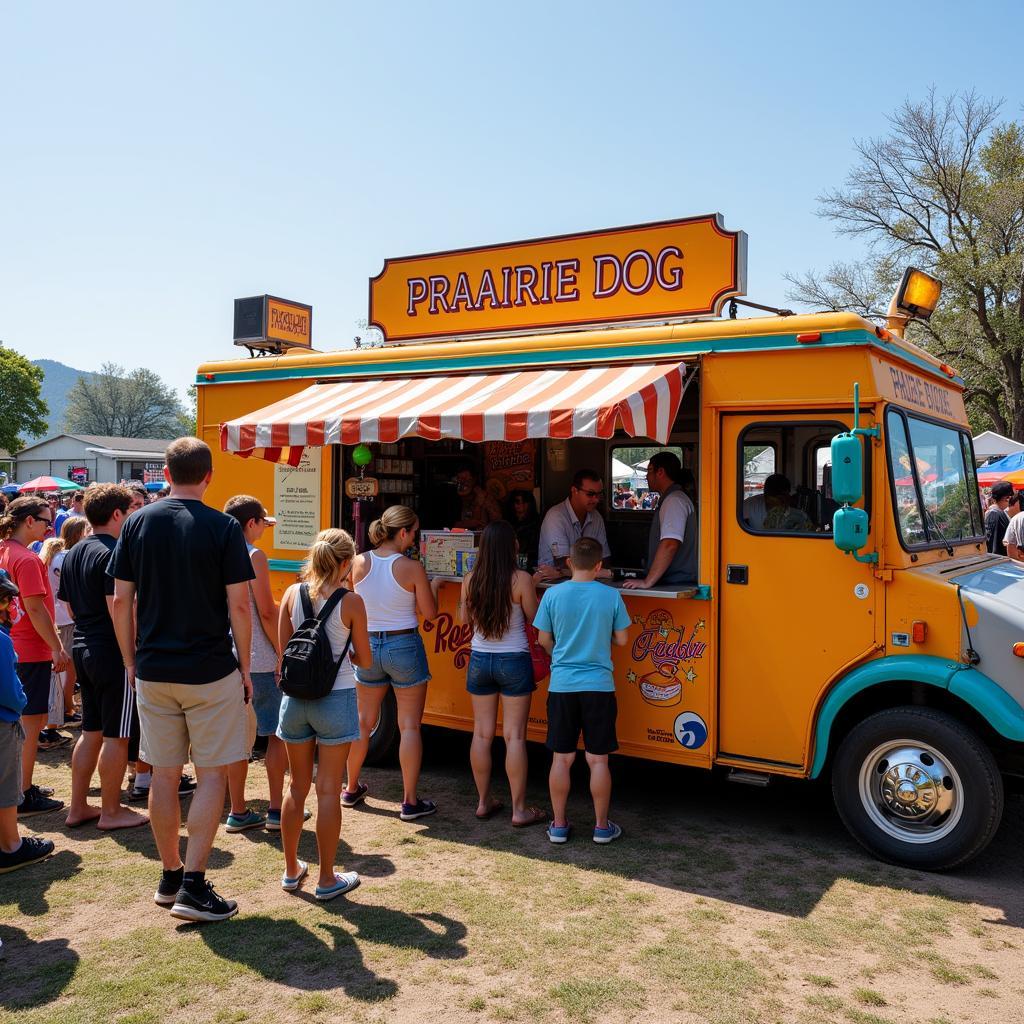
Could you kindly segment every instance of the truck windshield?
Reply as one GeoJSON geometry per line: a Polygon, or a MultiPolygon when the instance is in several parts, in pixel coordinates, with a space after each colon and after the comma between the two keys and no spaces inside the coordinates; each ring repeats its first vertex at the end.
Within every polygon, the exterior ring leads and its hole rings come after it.
{"type": "Polygon", "coordinates": [[[977,480],[969,439],[963,431],[922,419],[891,407],[886,418],[889,462],[897,519],[904,546],[909,548],[982,538],[984,533],[977,480]]]}

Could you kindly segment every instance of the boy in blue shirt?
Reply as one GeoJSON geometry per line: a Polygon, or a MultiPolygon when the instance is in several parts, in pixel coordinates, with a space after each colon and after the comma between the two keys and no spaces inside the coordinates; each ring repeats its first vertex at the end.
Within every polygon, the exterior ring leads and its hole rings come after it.
{"type": "Polygon", "coordinates": [[[17,808],[23,797],[21,782],[22,765],[21,755],[25,734],[19,718],[27,702],[23,687],[16,673],[16,657],[14,647],[7,631],[10,618],[9,605],[20,592],[5,570],[0,569],[0,873],[5,873],[41,860],[50,855],[54,848],[53,841],[30,837],[20,838],[17,821],[17,808]]]}
{"type": "Polygon", "coordinates": [[[547,707],[548,721],[547,745],[554,755],[548,780],[554,816],[547,833],[551,843],[566,843],[571,833],[565,810],[570,789],[570,774],[582,731],[595,814],[594,843],[607,844],[622,836],[622,829],[608,818],[612,780],[607,756],[618,747],[615,729],[617,709],[611,657],[611,643],[624,647],[628,642],[629,617],[619,592],[596,581],[602,566],[602,546],[593,538],[581,538],[574,543],[568,564],[572,572],[571,579],[546,591],[534,620],[541,645],[553,655],[547,707]]]}

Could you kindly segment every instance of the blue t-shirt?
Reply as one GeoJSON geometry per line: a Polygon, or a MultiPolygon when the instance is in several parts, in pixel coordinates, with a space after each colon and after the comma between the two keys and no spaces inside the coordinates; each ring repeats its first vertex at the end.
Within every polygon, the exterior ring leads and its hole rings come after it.
{"type": "Polygon", "coordinates": [[[0,722],[17,722],[27,702],[22,684],[16,672],[16,656],[14,646],[6,630],[0,627],[0,722]]]}
{"type": "Polygon", "coordinates": [[[630,619],[618,590],[597,582],[578,582],[570,580],[546,590],[533,623],[536,629],[553,634],[554,642],[549,692],[578,692],[591,691],[614,692],[611,653],[611,639],[613,631],[629,628],[630,619]]]}

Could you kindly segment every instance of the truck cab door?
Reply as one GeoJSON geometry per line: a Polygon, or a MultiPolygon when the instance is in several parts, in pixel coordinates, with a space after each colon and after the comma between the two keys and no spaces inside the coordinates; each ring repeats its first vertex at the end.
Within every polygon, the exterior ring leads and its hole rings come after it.
{"type": "Polygon", "coordinates": [[[836,503],[831,499],[829,449],[832,436],[850,428],[853,417],[845,413],[727,413],[721,417],[720,542],[720,597],[719,758],[746,760],[799,769],[809,760],[808,743],[813,712],[824,687],[845,665],[872,647],[876,582],[868,565],[859,563],[836,548],[830,530],[836,503]]]}

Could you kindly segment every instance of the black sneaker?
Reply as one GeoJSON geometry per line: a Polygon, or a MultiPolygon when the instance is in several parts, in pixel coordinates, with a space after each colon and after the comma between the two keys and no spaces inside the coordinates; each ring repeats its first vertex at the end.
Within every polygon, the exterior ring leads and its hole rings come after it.
{"type": "Polygon", "coordinates": [[[19,848],[11,853],[0,851],[0,873],[10,872],[45,859],[54,852],[54,844],[51,840],[32,837],[24,837],[19,848]]]}
{"type": "Polygon", "coordinates": [[[71,742],[71,737],[63,734],[55,729],[48,728],[43,730],[39,733],[37,744],[39,750],[45,752],[62,746],[71,742]]]}
{"type": "Polygon", "coordinates": [[[73,713],[64,715],[64,728],[73,728],[80,727],[82,722],[82,715],[74,711],[73,713]]]}
{"type": "Polygon", "coordinates": [[[148,802],[150,787],[134,785],[129,793],[129,802],[148,802]]]}
{"type": "Polygon", "coordinates": [[[179,782],[178,793],[179,796],[191,794],[196,790],[197,785],[193,778],[187,774],[182,774],[179,782]]]}
{"type": "Polygon", "coordinates": [[[170,912],[172,916],[188,921],[199,922],[211,922],[229,919],[237,913],[238,907],[235,901],[222,899],[215,891],[211,882],[206,881],[200,895],[195,894],[183,886],[179,890],[170,912]]]}
{"type": "Polygon", "coordinates": [[[178,892],[181,888],[180,880],[176,879],[169,880],[162,876],[153,897],[156,904],[163,907],[171,907],[175,904],[178,892]]]}
{"type": "Polygon", "coordinates": [[[17,809],[17,818],[25,817],[59,810],[64,807],[64,802],[44,796],[40,791],[38,786],[32,785],[24,793],[24,799],[17,809]]]}

